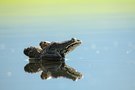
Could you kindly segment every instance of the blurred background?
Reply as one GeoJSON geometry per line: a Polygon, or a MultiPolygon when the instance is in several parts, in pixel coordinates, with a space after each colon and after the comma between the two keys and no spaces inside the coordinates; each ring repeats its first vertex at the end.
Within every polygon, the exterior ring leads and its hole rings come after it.
{"type": "Polygon", "coordinates": [[[83,90],[81,89],[90,90],[135,90],[135,0],[1,0],[0,3],[0,62],[0,90],[38,90],[42,89],[49,90],[83,90]],[[27,58],[23,53],[23,49],[29,46],[38,46],[40,41],[62,41],[67,40],[73,37],[82,40],[83,43],[77,49],[67,55],[67,64],[75,68],[79,71],[83,73],[84,78],[76,82],[63,78],[47,80],[40,80],[40,73],[34,74],[29,74],[24,72],[23,68],[28,62],[27,58]]]}

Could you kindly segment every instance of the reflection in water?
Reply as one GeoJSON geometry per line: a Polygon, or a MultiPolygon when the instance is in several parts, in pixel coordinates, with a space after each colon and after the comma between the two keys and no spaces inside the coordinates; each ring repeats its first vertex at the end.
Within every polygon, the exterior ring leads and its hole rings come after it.
{"type": "Polygon", "coordinates": [[[65,64],[65,58],[66,54],[70,52],[75,49],[75,48],[81,44],[81,41],[74,38],[70,39],[72,40],[68,40],[63,42],[40,42],[40,48],[33,47],[29,47],[25,49],[24,50],[24,54],[29,57],[29,62],[24,68],[25,71],[31,73],[35,73],[41,71],[42,71],[41,78],[43,79],[47,79],[51,77],[53,78],[64,77],[74,80],[80,79],[82,76],[82,74],[78,72],[73,68],[65,64]]]}
{"type": "Polygon", "coordinates": [[[32,63],[28,63],[24,68],[25,71],[29,73],[35,73],[41,71],[42,71],[41,78],[43,79],[47,79],[51,77],[52,78],[64,77],[70,79],[75,80],[80,79],[82,78],[82,74],[79,72],[78,72],[73,68],[67,65],[66,66],[65,60],[61,61],[54,61],[56,62],[48,60],[43,60],[41,61],[35,60],[35,64],[34,62],[32,63]]]}

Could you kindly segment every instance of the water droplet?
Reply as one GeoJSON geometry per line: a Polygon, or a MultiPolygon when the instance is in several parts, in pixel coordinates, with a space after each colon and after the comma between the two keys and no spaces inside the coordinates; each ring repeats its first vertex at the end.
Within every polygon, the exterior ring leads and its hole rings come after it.
{"type": "Polygon", "coordinates": [[[130,54],[131,52],[131,50],[127,50],[126,53],[126,54],[130,54]]]}
{"type": "Polygon", "coordinates": [[[95,52],[98,54],[100,54],[100,51],[98,50],[95,52]]]}
{"type": "Polygon", "coordinates": [[[12,73],[13,72],[8,71],[10,72],[7,72],[7,76],[10,77],[11,77],[12,73]]]}

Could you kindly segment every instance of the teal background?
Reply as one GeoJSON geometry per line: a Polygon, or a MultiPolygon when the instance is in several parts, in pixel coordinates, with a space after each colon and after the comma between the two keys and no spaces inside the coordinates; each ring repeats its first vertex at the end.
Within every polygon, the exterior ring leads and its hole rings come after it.
{"type": "MultiPolygon", "coordinates": [[[[134,90],[135,88],[135,70],[134,72],[135,66],[135,34],[133,25],[129,23],[124,25],[120,27],[115,27],[114,21],[110,21],[114,27],[108,27],[103,23],[99,23],[102,25],[95,25],[97,23],[101,20],[97,21],[89,21],[82,22],[76,25],[76,24],[71,27],[63,26],[62,23],[57,23],[54,25],[48,24],[48,26],[43,24],[36,25],[32,24],[28,25],[15,25],[10,27],[6,26],[1,26],[0,47],[0,61],[1,59],[0,68],[0,90],[28,90],[30,89],[35,90],[40,89],[51,90],[56,89],[61,90],[65,89],[66,90],[81,90],[83,89],[88,90],[92,89],[93,90],[134,90]],[[28,63],[27,58],[23,53],[23,49],[29,46],[38,46],[40,41],[62,41],[67,40],[73,37],[77,37],[75,38],[82,40],[82,44],[78,47],[72,52],[67,55],[66,59],[67,64],[75,68],[79,71],[83,73],[84,78],[75,82],[71,80],[63,78],[54,79],[46,80],[40,80],[40,73],[33,74],[25,73],[23,69],[26,63],[28,63]],[[89,22],[91,27],[86,24],[89,22]],[[93,24],[96,26],[92,26],[91,24],[93,24]],[[86,28],[85,24],[87,25],[86,28]],[[61,30],[64,29],[66,30],[61,30]]],[[[121,24],[121,21],[116,23],[121,24]]]]}

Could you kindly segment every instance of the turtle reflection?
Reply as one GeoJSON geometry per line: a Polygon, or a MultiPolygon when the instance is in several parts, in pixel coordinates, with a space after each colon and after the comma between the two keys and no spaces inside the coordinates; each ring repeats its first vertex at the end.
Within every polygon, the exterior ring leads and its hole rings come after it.
{"type": "Polygon", "coordinates": [[[29,57],[29,62],[24,68],[25,71],[31,73],[35,73],[41,71],[42,71],[41,78],[44,79],[48,79],[49,77],[56,78],[61,77],[65,77],[73,80],[80,79],[82,76],[82,74],[78,72],[73,68],[65,64],[65,56],[70,52],[75,49],[75,48],[81,44],[81,41],[77,39],[73,38],[70,40],[69,40],[62,42],[49,42],[43,41],[45,42],[40,42],[39,46],[40,46],[39,48],[33,47],[29,47],[25,49],[24,50],[24,54],[29,57]]]}

